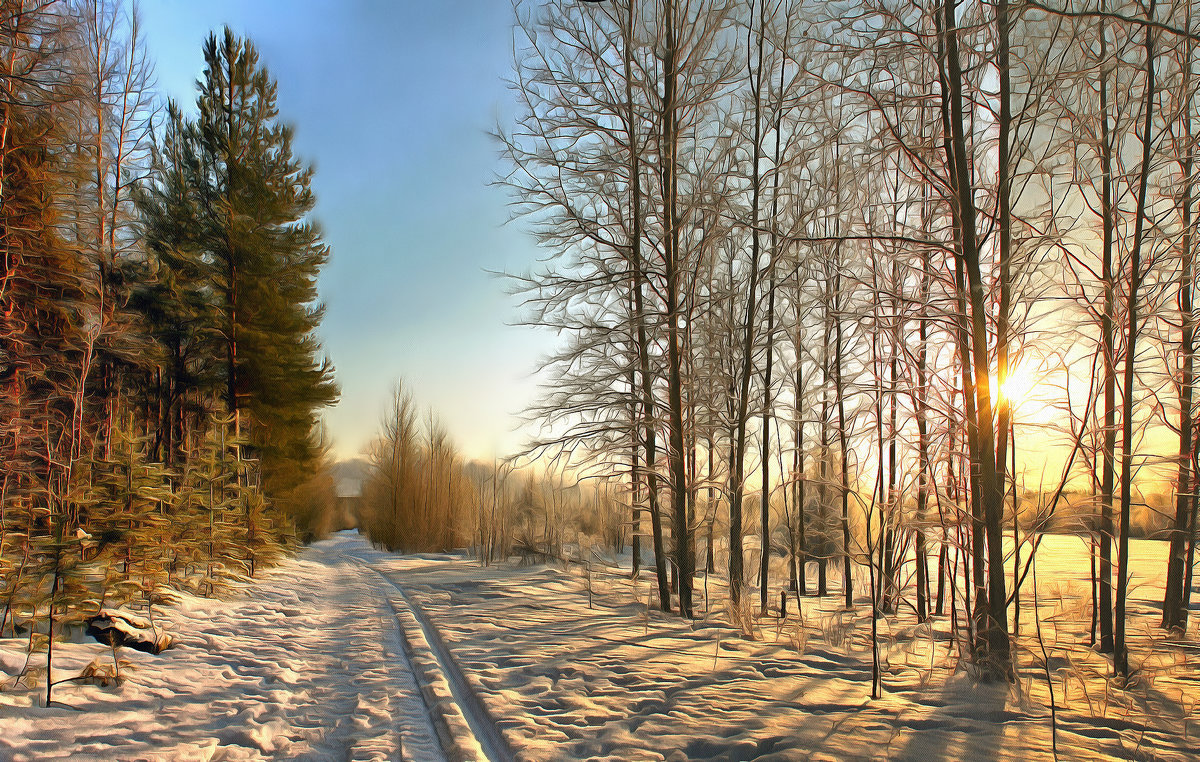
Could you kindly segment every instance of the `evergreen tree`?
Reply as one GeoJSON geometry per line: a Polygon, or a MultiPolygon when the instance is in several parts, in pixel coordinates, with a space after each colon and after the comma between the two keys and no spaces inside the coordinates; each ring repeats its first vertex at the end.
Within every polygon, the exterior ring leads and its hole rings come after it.
{"type": "MultiPolygon", "coordinates": [[[[183,344],[214,360],[213,347],[204,345],[208,335],[220,344],[219,396],[234,421],[234,437],[246,435],[251,455],[260,459],[264,490],[270,497],[285,500],[311,473],[321,455],[314,436],[317,409],[336,400],[337,392],[329,362],[317,359],[320,347],[314,333],[324,313],[317,301],[316,279],[329,254],[316,225],[308,217],[315,202],[310,186],[313,171],[292,154],[292,129],[278,122],[275,85],[250,42],[236,38],[228,28],[220,39],[212,34],[204,46],[206,70],[200,84],[196,120],[187,120],[172,106],[163,140],[155,154],[154,178],[140,198],[149,243],[164,271],[155,291],[147,291],[145,309],[155,313],[159,332],[174,360],[170,377],[176,385],[205,378],[203,367],[190,374],[183,344]]],[[[178,390],[165,407],[177,412],[178,390]]],[[[181,431],[169,437],[178,443],[181,431]]]]}
{"type": "Polygon", "coordinates": [[[168,471],[149,458],[147,440],[133,437],[127,424],[113,428],[109,455],[95,457],[89,464],[89,472],[80,473],[87,494],[80,502],[80,525],[88,528],[85,537],[95,549],[82,555],[89,560],[103,580],[100,599],[120,603],[136,599],[153,602],[168,579],[168,551],[165,539],[169,533],[170,516],[167,510],[173,499],[168,471]]]}
{"type": "Polygon", "coordinates": [[[307,217],[316,201],[309,186],[313,172],[292,154],[292,129],[278,122],[276,87],[250,41],[238,39],[227,27],[222,37],[210,36],[204,50],[206,67],[197,103],[199,111],[194,134],[199,162],[200,245],[212,260],[214,280],[221,295],[222,335],[226,348],[225,401],[238,435],[244,422],[249,424],[249,440],[261,459],[267,494],[282,495],[302,482],[317,458],[310,435],[316,423],[315,410],[337,398],[329,363],[317,360],[319,345],[313,334],[324,312],[316,302],[316,278],[329,253],[316,226],[307,217]]]}
{"type": "Polygon", "coordinates": [[[139,312],[147,330],[161,348],[156,389],[157,449],[166,465],[180,464],[184,461],[191,425],[207,421],[213,412],[211,402],[220,397],[222,341],[220,331],[220,310],[210,282],[212,266],[198,245],[199,199],[195,189],[199,180],[193,129],[173,102],[168,105],[167,120],[153,150],[151,176],[136,195],[141,216],[141,231],[149,256],[148,270],[134,291],[131,306],[139,312]]]}

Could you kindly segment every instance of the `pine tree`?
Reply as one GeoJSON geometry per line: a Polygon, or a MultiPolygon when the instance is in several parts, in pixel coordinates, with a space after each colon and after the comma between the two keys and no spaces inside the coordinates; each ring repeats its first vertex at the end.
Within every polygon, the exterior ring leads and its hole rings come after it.
{"type": "Polygon", "coordinates": [[[207,421],[213,412],[211,402],[220,396],[221,360],[220,308],[209,284],[212,268],[196,240],[199,223],[199,162],[195,150],[194,131],[174,103],[169,103],[166,124],[153,149],[151,178],[138,189],[137,200],[141,218],[141,234],[147,248],[149,265],[131,297],[131,307],[140,314],[147,331],[161,348],[156,394],[158,451],[167,466],[183,464],[192,422],[207,421]]]}
{"type": "Polygon", "coordinates": [[[313,172],[292,154],[292,128],[277,122],[276,87],[250,41],[238,39],[227,27],[221,39],[212,34],[204,46],[206,68],[198,99],[199,112],[193,135],[198,163],[199,245],[212,259],[214,280],[221,295],[221,331],[225,346],[225,400],[227,413],[233,415],[235,436],[247,422],[249,440],[261,459],[267,493],[281,496],[302,482],[317,458],[310,435],[316,422],[315,411],[337,398],[330,365],[316,359],[320,347],[313,333],[324,311],[316,302],[316,278],[329,253],[316,226],[307,218],[316,200],[309,188],[313,172]]]}
{"type": "Polygon", "coordinates": [[[204,441],[188,454],[182,481],[173,508],[176,530],[171,543],[176,560],[175,565],[183,567],[183,575],[177,579],[183,586],[212,596],[227,580],[243,578],[250,567],[234,566],[235,560],[248,558],[246,487],[240,477],[244,464],[237,455],[242,443],[229,436],[229,420],[212,421],[204,441]]]}
{"type": "Polygon", "coordinates": [[[167,511],[173,500],[169,472],[149,458],[147,439],[134,437],[126,424],[112,429],[109,455],[95,458],[86,477],[87,489],[86,509],[80,511],[80,525],[90,537],[95,549],[86,555],[104,579],[101,600],[122,603],[137,599],[153,604],[167,580],[168,564],[164,539],[168,532],[170,517],[167,511]]]}
{"type": "Polygon", "coordinates": [[[170,356],[168,399],[159,403],[174,423],[163,425],[163,439],[182,452],[182,399],[191,385],[222,400],[225,413],[233,418],[234,437],[249,440],[248,456],[259,458],[266,495],[283,503],[310,476],[321,454],[314,432],[317,409],[337,399],[330,364],[317,358],[321,348],[314,334],[324,312],[317,300],[316,279],[329,254],[316,225],[308,218],[316,201],[310,188],[312,170],[292,154],[292,129],[278,122],[275,85],[250,42],[236,38],[228,28],[221,38],[211,35],[204,47],[206,69],[199,87],[197,119],[188,120],[172,105],[165,132],[155,153],[153,177],[140,196],[147,240],[160,268],[155,287],[143,291],[143,307],[170,356]]]}

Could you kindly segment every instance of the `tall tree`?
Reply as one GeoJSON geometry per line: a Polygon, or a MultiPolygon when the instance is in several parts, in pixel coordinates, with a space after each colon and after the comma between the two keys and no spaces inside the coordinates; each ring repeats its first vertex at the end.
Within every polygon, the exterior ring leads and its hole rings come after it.
{"type": "Polygon", "coordinates": [[[225,345],[225,407],[234,420],[235,439],[247,422],[254,452],[261,458],[265,485],[270,493],[279,496],[299,484],[318,456],[311,437],[318,409],[336,400],[337,390],[328,361],[317,359],[320,348],[314,332],[324,312],[317,300],[316,278],[329,253],[314,222],[308,217],[316,201],[310,187],[312,172],[292,151],[292,128],[278,121],[275,84],[253,46],[226,28],[222,36],[211,35],[204,45],[205,73],[199,84],[198,116],[193,130],[196,194],[199,210],[199,249],[211,263],[211,277],[219,292],[220,333],[225,345]]]}
{"type": "MultiPolygon", "coordinates": [[[[1187,630],[1186,571],[1192,560],[1186,550],[1189,532],[1194,533],[1196,499],[1194,395],[1195,391],[1195,318],[1194,314],[1195,248],[1197,241],[1195,226],[1195,139],[1196,79],[1194,75],[1195,43],[1191,38],[1181,41],[1180,71],[1175,136],[1172,142],[1179,171],[1179,193],[1176,201],[1182,228],[1178,246],[1180,258],[1177,292],[1180,332],[1179,349],[1179,441],[1175,514],[1172,521],[1164,597],[1162,626],[1168,629],[1187,630]]],[[[1192,24],[1193,4],[1189,0],[1184,6],[1189,28],[1192,24]]]]}
{"type": "MultiPolygon", "coordinates": [[[[1138,307],[1139,289],[1145,276],[1142,270],[1142,248],[1147,227],[1147,198],[1151,163],[1156,96],[1155,31],[1148,23],[1144,28],[1145,75],[1143,86],[1141,153],[1134,228],[1130,259],[1130,280],[1127,291],[1125,352],[1123,372],[1124,398],[1122,408],[1122,450],[1120,480],[1121,490],[1120,514],[1121,522],[1118,538],[1118,573],[1114,611],[1114,670],[1118,675],[1129,676],[1128,645],[1126,639],[1126,608],[1129,576],[1129,544],[1133,479],[1134,437],[1133,414],[1134,368],[1139,327],[1138,307]]],[[[1148,21],[1154,21],[1156,0],[1150,0],[1145,14],[1148,21]]]]}

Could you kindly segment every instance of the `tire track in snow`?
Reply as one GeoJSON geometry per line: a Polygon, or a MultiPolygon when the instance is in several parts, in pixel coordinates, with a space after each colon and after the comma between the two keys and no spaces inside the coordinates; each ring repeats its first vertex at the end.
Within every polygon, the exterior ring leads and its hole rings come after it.
{"type": "MultiPolygon", "coordinates": [[[[471,759],[479,756],[491,762],[513,762],[515,756],[487,710],[445,644],[439,632],[420,605],[411,599],[404,587],[360,556],[347,554],[347,558],[353,559],[377,575],[398,593],[403,610],[399,609],[391,598],[387,598],[395,613],[410,647],[414,645],[411,641],[408,630],[404,627],[405,613],[410,615],[448,688],[451,698],[461,714],[464,723],[454,723],[453,718],[440,717],[451,736],[444,751],[450,759],[471,759]],[[467,731],[473,738],[467,739],[456,737],[467,731]],[[481,754],[475,755],[473,747],[477,747],[481,754]]],[[[423,690],[422,695],[427,697],[426,706],[432,716],[438,713],[428,700],[428,694],[423,690]]],[[[417,668],[412,672],[420,679],[424,677],[417,668]]]]}
{"type": "MultiPolygon", "coordinates": [[[[391,696],[391,708],[399,743],[399,760],[426,761],[435,762],[446,759],[436,729],[437,725],[420,688],[418,675],[408,655],[404,632],[386,595],[381,597],[388,606],[379,608],[377,616],[386,617],[386,611],[391,610],[393,620],[389,628],[380,618],[380,631],[387,640],[388,650],[399,660],[402,670],[388,670],[398,689],[391,696]]],[[[333,570],[336,561],[355,560],[336,547],[329,548],[317,543],[308,550],[315,561],[333,570]]],[[[355,576],[361,584],[378,593],[378,589],[356,564],[342,565],[343,569],[356,569],[355,576]]],[[[353,760],[361,758],[357,752],[350,751],[347,758],[353,760]]],[[[383,665],[384,670],[395,665],[393,663],[383,665]]]]}

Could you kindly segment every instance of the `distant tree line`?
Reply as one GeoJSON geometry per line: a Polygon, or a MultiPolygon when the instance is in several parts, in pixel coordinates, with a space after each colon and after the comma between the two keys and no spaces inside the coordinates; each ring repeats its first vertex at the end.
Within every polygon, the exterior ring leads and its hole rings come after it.
{"type": "Polygon", "coordinates": [[[207,40],[194,117],[172,104],[158,109],[135,8],[115,0],[2,0],[0,10],[0,487],[0,636],[27,633],[31,648],[46,648],[49,671],[54,637],[62,628],[115,603],[164,601],[168,584],[210,594],[229,578],[253,574],[294,543],[319,533],[323,503],[333,501],[331,479],[319,474],[325,454],[316,415],[338,395],[329,365],[318,357],[316,278],[329,253],[312,221],[311,170],[291,152],[292,129],[278,122],[275,86],[251,43],[226,31],[207,40]]]}
{"type": "Polygon", "coordinates": [[[467,547],[484,565],[518,556],[541,559],[574,558],[585,545],[598,545],[621,552],[629,538],[622,505],[605,486],[580,485],[544,463],[518,468],[514,460],[488,462],[468,461],[458,453],[431,409],[423,414],[402,382],[396,386],[389,410],[382,420],[380,431],[369,449],[358,517],[359,527],[378,548],[406,552],[443,552],[467,547]]]}
{"type": "Polygon", "coordinates": [[[751,584],[766,614],[771,585],[799,594],[833,595],[833,566],[847,607],[856,606],[856,569],[865,572],[873,621],[910,605],[918,621],[949,614],[963,654],[990,676],[1011,676],[1021,585],[1068,488],[1088,490],[1086,511],[1075,500],[1073,530],[1090,535],[1094,548],[1094,638],[1120,675],[1130,674],[1126,633],[1131,518],[1143,502],[1139,484],[1170,482],[1175,496],[1162,537],[1170,542],[1162,626],[1185,630],[1197,533],[1195,403],[1197,12],[1190,0],[992,3],[910,0],[609,0],[518,3],[513,90],[520,105],[515,123],[499,130],[514,206],[550,253],[543,266],[516,279],[532,324],[554,328],[565,336],[537,411],[546,428],[534,447],[623,487],[634,545],[651,543],[660,607],[693,616],[693,578],[700,564],[728,573],[732,614],[749,617],[751,584]],[[787,579],[771,579],[771,552],[788,557],[787,579]],[[746,569],[749,534],[757,534],[757,569],[746,569]]]}

